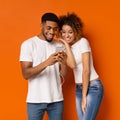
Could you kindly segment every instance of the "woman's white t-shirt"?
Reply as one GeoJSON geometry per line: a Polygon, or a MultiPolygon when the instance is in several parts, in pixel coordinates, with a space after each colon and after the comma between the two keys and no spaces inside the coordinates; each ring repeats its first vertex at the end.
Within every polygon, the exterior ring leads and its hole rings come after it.
{"type": "MultiPolygon", "coordinates": [[[[57,62],[56,64],[49,66],[48,66],[41,72],[36,76],[29,79],[28,82],[28,90],[27,99],[26,101],[30,103],[49,103],[53,102],[62,101],[63,100],[63,96],[62,92],[60,76],[59,75],[59,65],[57,62]]],[[[20,61],[28,61],[33,63],[33,67],[36,66],[44,61],[52,54],[56,52],[57,46],[59,47],[60,44],[54,41],[50,42],[50,43],[44,40],[39,39],[37,36],[35,36],[23,42],[22,46],[21,44],[20,61]]]]}
{"type": "Polygon", "coordinates": [[[89,43],[86,38],[81,38],[81,39],[71,46],[71,49],[74,55],[76,61],[76,65],[77,64],[75,69],[73,70],[74,72],[75,79],[75,83],[82,83],[82,69],[83,71],[82,62],[82,53],[89,52],[90,52],[90,81],[95,79],[98,78],[98,74],[97,74],[93,65],[93,62],[91,50],[89,43]]]}

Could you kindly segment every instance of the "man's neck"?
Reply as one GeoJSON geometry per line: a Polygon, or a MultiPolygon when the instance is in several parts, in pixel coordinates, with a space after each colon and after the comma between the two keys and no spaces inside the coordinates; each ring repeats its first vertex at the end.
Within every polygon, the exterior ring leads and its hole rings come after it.
{"type": "Polygon", "coordinates": [[[54,40],[52,39],[50,40],[46,39],[45,35],[43,34],[39,34],[38,36],[39,38],[48,42],[52,42],[54,40]]]}

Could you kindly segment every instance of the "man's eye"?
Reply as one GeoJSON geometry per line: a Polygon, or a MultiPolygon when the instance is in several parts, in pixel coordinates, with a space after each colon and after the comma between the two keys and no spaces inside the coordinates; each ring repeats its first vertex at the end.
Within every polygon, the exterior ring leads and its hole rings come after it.
{"type": "Polygon", "coordinates": [[[53,28],[54,31],[57,31],[57,28],[53,28]]]}
{"type": "Polygon", "coordinates": [[[52,27],[47,27],[47,30],[50,30],[51,28],[52,27]]]}

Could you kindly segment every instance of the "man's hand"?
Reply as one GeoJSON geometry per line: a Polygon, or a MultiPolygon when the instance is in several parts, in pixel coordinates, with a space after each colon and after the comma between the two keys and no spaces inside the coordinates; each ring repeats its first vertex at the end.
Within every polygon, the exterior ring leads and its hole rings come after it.
{"type": "Polygon", "coordinates": [[[58,62],[61,64],[66,64],[67,56],[65,52],[63,51],[58,51],[57,58],[58,62]]]}
{"type": "Polygon", "coordinates": [[[53,54],[49,56],[50,57],[46,60],[46,64],[49,66],[55,64],[57,61],[58,63],[58,52],[57,52],[53,54]]]}

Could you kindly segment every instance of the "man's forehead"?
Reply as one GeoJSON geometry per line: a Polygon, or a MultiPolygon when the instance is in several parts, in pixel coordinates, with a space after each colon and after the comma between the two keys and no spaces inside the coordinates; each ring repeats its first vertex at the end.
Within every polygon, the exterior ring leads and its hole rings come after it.
{"type": "Polygon", "coordinates": [[[52,21],[46,21],[45,24],[51,26],[53,25],[56,26],[54,25],[58,26],[58,24],[56,22],[52,21]]]}

